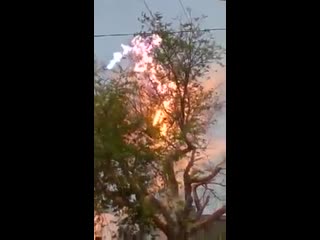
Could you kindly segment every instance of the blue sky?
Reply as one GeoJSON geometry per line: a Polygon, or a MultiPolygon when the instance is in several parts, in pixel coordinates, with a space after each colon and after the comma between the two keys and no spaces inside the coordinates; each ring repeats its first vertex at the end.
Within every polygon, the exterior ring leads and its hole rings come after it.
{"type": "MultiPolygon", "coordinates": [[[[143,0],[94,0],[94,33],[97,34],[124,33],[133,33],[140,30],[140,25],[137,19],[141,14],[141,12],[146,10],[143,0]]],[[[199,16],[204,15],[208,16],[202,27],[205,28],[224,28],[226,25],[226,2],[215,0],[181,0],[185,8],[190,7],[192,11],[192,16],[199,16]]],[[[121,51],[120,43],[129,43],[130,37],[115,37],[95,38],[94,43],[94,48],[96,56],[101,60],[107,62],[112,58],[113,52],[121,51]]],[[[184,13],[178,0],[145,0],[152,11],[157,11],[163,14],[166,19],[171,19],[178,16],[184,17],[184,13]]],[[[226,35],[225,31],[217,31],[213,33],[217,42],[224,46],[226,42],[226,35]]]]}

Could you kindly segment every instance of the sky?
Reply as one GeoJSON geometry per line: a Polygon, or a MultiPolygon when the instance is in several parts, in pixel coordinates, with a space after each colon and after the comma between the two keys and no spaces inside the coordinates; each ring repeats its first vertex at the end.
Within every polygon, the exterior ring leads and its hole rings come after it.
{"type": "MultiPolygon", "coordinates": [[[[141,16],[141,12],[146,11],[145,5],[143,0],[94,0],[94,34],[133,33],[140,31],[140,24],[137,19],[141,16]]],[[[193,17],[204,15],[209,16],[203,24],[203,28],[226,28],[226,2],[217,0],[180,0],[185,8],[191,8],[193,17]]],[[[94,38],[94,47],[96,56],[102,61],[107,62],[112,58],[114,52],[122,50],[120,44],[122,43],[127,44],[131,38],[127,36],[125,37],[114,37],[94,38]]],[[[178,0],[146,0],[149,7],[153,12],[159,12],[163,14],[166,19],[170,20],[178,16],[185,17],[183,10],[178,0]]],[[[212,33],[216,36],[216,41],[224,47],[226,44],[226,35],[225,31],[216,31],[212,33]]]]}

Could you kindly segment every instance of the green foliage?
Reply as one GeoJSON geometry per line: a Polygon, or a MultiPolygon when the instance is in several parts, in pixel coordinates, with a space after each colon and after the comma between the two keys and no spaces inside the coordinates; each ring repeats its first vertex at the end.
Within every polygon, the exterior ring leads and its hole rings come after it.
{"type": "MultiPolygon", "coordinates": [[[[124,220],[132,223],[137,222],[146,225],[149,215],[145,208],[141,203],[138,198],[144,194],[144,189],[148,184],[153,176],[149,174],[150,163],[154,161],[156,152],[150,150],[143,139],[147,118],[133,111],[131,101],[135,95],[137,90],[137,86],[134,82],[125,81],[120,75],[113,79],[103,79],[95,80],[94,113],[94,188],[95,210],[100,211],[104,211],[111,208],[116,211],[126,206],[129,217],[124,220]]],[[[156,130],[149,128],[149,135],[156,130]]],[[[94,75],[99,75],[99,72],[94,75]]],[[[101,69],[96,71],[102,71],[101,69]]]]}

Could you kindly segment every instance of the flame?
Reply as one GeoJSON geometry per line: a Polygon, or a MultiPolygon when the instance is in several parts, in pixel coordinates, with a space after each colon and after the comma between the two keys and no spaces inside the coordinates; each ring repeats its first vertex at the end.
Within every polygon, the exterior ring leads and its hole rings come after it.
{"type": "MultiPolygon", "coordinates": [[[[134,37],[131,41],[131,45],[129,46],[121,44],[123,51],[114,53],[113,58],[110,62],[106,68],[111,69],[115,66],[115,64],[120,62],[122,58],[131,53],[135,60],[135,64],[133,69],[135,73],[142,74],[148,74],[148,78],[150,79],[151,83],[156,84],[158,93],[162,94],[166,93],[170,89],[175,89],[175,84],[172,82],[167,86],[161,83],[156,77],[156,73],[162,70],[160,66],[156,66],[156,65],[152,56],[152,51],[156,48],[160,46],[162,40],[159,35],[154,34],[147,37],[138,36],[134,37]]],[[[160,126],[160,134],[164,137],[167,133],[167,124],[165,121],[166,116],[166,112],[171,104],[172,100],[164,100],[161,107],[156,110],[153,119],[153,126],[160,126]]]]}
{"type": "Polygon", "coordinates": [[[163,112],[160,108],[159,110],[157,110],[155,115],[153,119],[153,126],[155,126],[159,124],[161,124],[160,130],[160,134],[163,136],[165,136],[167,132],[167,124],[163,122],[164,117],[165,119],[164,110],[163,112]]]}
{"type": "Polygon", "coordinates": [[[153,120],[153,126],[157,125],[158,124],[162,114],[162,111],[161,110],[157,110],[153,120]]]}

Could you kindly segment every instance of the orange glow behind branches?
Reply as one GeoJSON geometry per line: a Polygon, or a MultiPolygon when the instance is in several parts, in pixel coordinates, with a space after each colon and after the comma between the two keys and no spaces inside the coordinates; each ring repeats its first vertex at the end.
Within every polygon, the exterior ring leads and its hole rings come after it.
{"type": "MultiPolygon", "coordinates": [[[[135,37],[132,41],[132,51],[137,60],[134,67],[134,71],[138,73],[147,73],[149,78],[152,83],[157,85],[157,90],[161,95],[167,92],[169,88],[173,88],[175,84],[169,84],[169,86],[164,85],[156,78],[156,73],[162,70],[160,65],[157,67],[151,54],[153,49],[160,46],[162,39],[157,35],[153,35],[147,39],[139,36],[135,37]]],[[[167,133],[167,125],[164,121],[166,115],[165,110],[167,110],[170,105],[171,101],[167,100],[162,103],[162,109],[159,105],[159,109],[156,110],[153,119],[153,126],[160,125],[160,134],[164,137],[167,133]]]]}
{"type": "MultiPolygon", "coordinates": [[[[131,53],[135,60],[134,72],[142,74],[147,74],[148,78],[149,78],[151,83],[157,85],[156,89],[158,93],[162,94],[166,93],[169,89],[175,89],[175,84],[171,83],[167,86],[161,83],[156,77],[156,73],[162,70],[161,66],[155,64],[152,55],[152,51],[156,48],[160,46],[162,39],[158,35],[154,34],[148,37],[137,36],[133,38],[131,42],[131,46],[127,46],[122,44],[123,52],[114,54],[114,59],[110,61],[108,68],[110,69],[126,55],[131,53]]],[[[162,109],[159,105],[159,109],[156,110],[153,119],[153,126],[160,125],[160,134],[164,137],[167,133],[167,125],[164,121],[166,114],[165,110],[169,110],[168,109],[172,100],[166,100],[162,102],[162,109]]],[[[142,84],[146,84],[145,80],[142,84]]]]}

